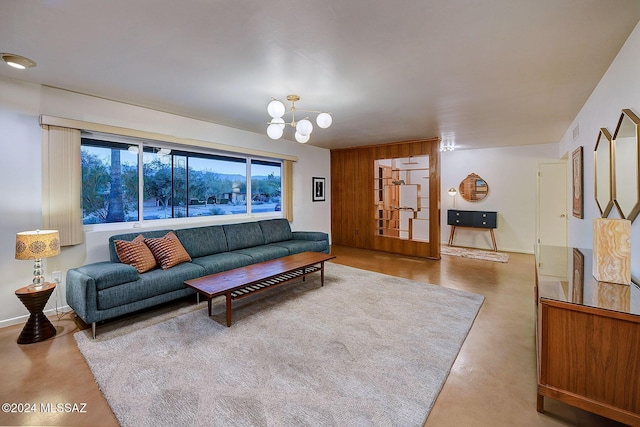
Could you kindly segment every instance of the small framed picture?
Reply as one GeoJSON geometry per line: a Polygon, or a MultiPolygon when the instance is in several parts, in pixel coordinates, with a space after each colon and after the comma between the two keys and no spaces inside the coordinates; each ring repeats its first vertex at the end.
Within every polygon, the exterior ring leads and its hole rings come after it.
{"type": "Polygon", "coordinates": [[[584,256],[581,251],[576,248],[573,248],[573,266],[572,289],[572,295],[571,300],[572,302],[581,304],[583,303],[584,289],[584,256]]]}
{"type": "Polygon", "coordinates": [[[321,177],[313,177],[312,182],[313,202],[325,201],[325,178],[321,177]]]}
{"type": "Polygon", "coordinates": [[[583,149],[582,145],[572,152],[572,193],[573,216],[583,220],[583,149]]]}

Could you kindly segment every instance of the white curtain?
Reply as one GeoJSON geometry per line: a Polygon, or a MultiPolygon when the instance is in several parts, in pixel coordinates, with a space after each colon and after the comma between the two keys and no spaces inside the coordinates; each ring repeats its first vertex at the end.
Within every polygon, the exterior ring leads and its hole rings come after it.
{"type": "Polygon", "coordinates": [[[80,130],[48,125],[42,125],[43,132],[42,157],[42,212],[44,229],[54,229],[59,231],[61,247],[80,244],[84,242],[84,234],[82,221],[81,198],[81,141],[80,130]]]}

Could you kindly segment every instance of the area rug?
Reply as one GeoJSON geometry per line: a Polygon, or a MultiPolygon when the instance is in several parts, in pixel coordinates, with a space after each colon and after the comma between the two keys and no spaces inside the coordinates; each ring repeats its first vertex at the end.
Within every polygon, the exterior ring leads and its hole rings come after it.
{"type": "Polygon", "coordinates": [[[469,248],[445,246],[447,245],[441,245],[441,254],[482,260],[498,262],[507,263],[509,259],[509,254],[502,252],[488,251],[469,248]]]}
{"type": "Polygon", "coordinates": [[[208,318],[206,303],[182,308],[175,312],[124,325],[111,322],[99,329],[97,339],[92,341],[87,330],[76,333],[75,338],[101,389],[122,426],[379,426],[422,426],[426,419],[484,300],[481,295],[327,263],[324,288],[319,285],[319,275],[238,301],[234,307],[232,327],[225,327],[224,300],[214,300],[213,316],[208,318]]]}

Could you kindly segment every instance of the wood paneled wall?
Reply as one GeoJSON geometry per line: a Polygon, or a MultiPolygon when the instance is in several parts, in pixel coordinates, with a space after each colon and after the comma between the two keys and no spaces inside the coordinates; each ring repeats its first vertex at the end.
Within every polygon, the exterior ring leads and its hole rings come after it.
{"type": "Polygon", "coordinates": [[[380,145],[331,150],[331,161],[332,243],[346,246],[377,250],[413,256],[440,259],[440,165],[439,138],[432,139],[407,141],[380,145]],[[374,174],[374,160],[429,155],[429,215],[430,221],[429,242],[411,241],[377,235],[375,231],[374,174]]]}

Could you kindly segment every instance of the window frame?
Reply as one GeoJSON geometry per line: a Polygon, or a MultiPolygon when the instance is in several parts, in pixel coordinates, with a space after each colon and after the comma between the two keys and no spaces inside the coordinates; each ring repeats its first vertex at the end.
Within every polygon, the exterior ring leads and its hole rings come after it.
{"type": "MultiPolygon", "coordinates": [[[[85,139],[105,142],[105,146],[111,143],[122,144],[138,147],[138,221],[89,224],[83,224],[84,231],[101,231],[139,229],[178,228],[186,226],[202,226],[206,224],[222,224],[255,219],[284,218],[283,210],[271,212],[253,212],[251,200],[252,196],[251,187],[251,161],[263,162],[280,165],[280,189],[281,199],[284,195],[284,159],[257,155],[244,152],[232,152],[211,148],[211,149],[198,145],[192,145],[119,135],[95,132],[81,131],[81,150],[85,139]],[[144,150],[150,147],[156,149],[166,148],[172,150],[171,155],[178,153],[190,157],[208,158],[226,161],[235,161],[231,159],[245,162],[246,168],[246,193],[245,200],[246,212],[237,214],[194,216],[189,216],[177,218],[144,219],[144,150]]],[[[187,179],[186,185],[188,190],[189,183],[187,179]]],[[[187,162],[187,172],[189,167],[187,162]]]]}

